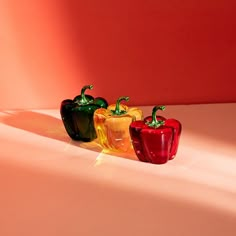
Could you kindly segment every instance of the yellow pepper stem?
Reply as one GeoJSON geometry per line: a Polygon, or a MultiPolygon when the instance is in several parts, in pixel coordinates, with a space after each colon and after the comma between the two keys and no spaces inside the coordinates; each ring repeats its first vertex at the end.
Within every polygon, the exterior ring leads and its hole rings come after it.
{"type": "Polygon", "coordinates": [[[129,101],[129,97],[127,96],[121,96],[123,97],[119,97],[116,102],[116,105],[115,110],[111,110],[112,114],[115,115],[122,115],[128,112],[124,110],[120,110],[120,102],[124,100],[127,101],[129,101]]]}

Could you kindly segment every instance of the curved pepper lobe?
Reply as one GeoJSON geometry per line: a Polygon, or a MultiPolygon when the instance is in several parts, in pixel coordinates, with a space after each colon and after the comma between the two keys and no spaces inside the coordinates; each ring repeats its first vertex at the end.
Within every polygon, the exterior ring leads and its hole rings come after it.
{"type": "Polygon", "coordinates": [[[100,97],[96,97],[94,100],[94,104],[98,105],[100,108],[107,108],[108,107],[108,103],[104,98],[100,97]]]}
{"type": "Polygon", "coordinates": [[[136,120],[138,121],[133,121],[130,125],[129,130],[131,138],[132,145],[136,154],[140,161],[146,162],[150,162],[151,161],[145,154],[145,153],[142,142],[140,141],[141,139],[141,132],[144,127],[147,128],[147,125],[141,120],[136,120]]]}
{"type": "Polygon", "coordinates": [[[172,130],[173,129],[164,127],[160,127],[156,129],[142,129],[141,132],[140,136],[142,141],[142,145],[144,150],[144,154],[151,163],[156,164],[163,164],[167,162],[169,160],[173,136],[172,130]]]}
{"type": "Polygon", "coordinates": [[[62,102],[60,111],[63,123],[68,134],[73,140],[79,140],[87,142],[92,140],[96,138],[96,133],[94,128],[93,119],[93,115],[95,110],[99,108],[99,106],[92,104],[80,106],[72,101],[70,100],[66,100],[62,102]]]}
{"type": "Polygon", "coordinates": [[[68,111],[77,105],[75,104],[74,104],[73,100],[69,99],[66,99],[62,101],[61,104],[60,108],[60,112],[64,112],[68,111]]]}
{"type": "Polygon", "coordinates": [[[178,120],[174,119],[167,119],[165,122],[165,126],[170,127],[172,129],[173,135],[172,143],[170,153],[170,157],[169,159],[171,160],[175,158],[175,157],[178,149],[180,137],[182,130],[182,126],[180,122],[178,120]]]}
{"type": "Polygon", "coordinates": [[[74,125],[73,117],[71,115],[71,110],[77,105],[72,101],[74,100],[67,99],[65,100],[63,100],[61,104],[60,111],[61,117],[65,128],[68,134],[72,139],[76,140],[77,138],[76,129],[74,125]]]}
{"type": "Polygon", "coordinates": [[[142,111],[138,109],[128,109],[128,107],[124,105],[120,105],[120,110],[123,111],[123,110],[128,111],[122,115],[114,115],[112,112],[115,106],[116,105],[111,105],[106,109],[101,108],[95,111],[94,116],[94,123],[97,135],[99,142],[103,148],[112,150],[113,151],[118,151],[125,152],[131,150],[132,146],[129,131],[129,126],[133,120],[140,119],[142,116],[142,111]]]}
{"type": "Polygon", "coordinates": [[[76,134],[76,140],[80,140],[86,142],[88,142],[96,138],[96,131],[95,131],[93,119],[94,111],[99,108],[99,106],[94,104],[87,104],[89,105],[78,106],[74,107],[71,112],[71,114],[73,121],[74,127],[76,134]]]}
{"type": "Polygon", "coordinates": [[[104,124],[106,117],[109,116],[109,113],[107,109],[103,108],[98,108],[94,113],[94,118],[93,116],[95,130],[97,135],[97,137],[99,141],[101,146],[105,148],[109,148],[107,138],[105,129],[104,124]]]}
{"type": "Polygon", "coordinates": [[[115,151],[121,151],[125,152],[130,150],[132,147],[130,139],[129,130],[129,126],[132,121],[132,117],[128,115],[123,115],[125,116],[120,116],[115,118],[111,117],[106,119],[104,123],[104,127],[106,131],[107,139],[107,141],[111,149],[115,151]]]}
{"type": "Polygon", "coordinates": [[[133,121],[138,120],[142,120],[143,116],[143,112],[138,108],[132,107],[134,108],[130,108],[128,111],[128,115],[129,113],[133,118],[132,122],[133,121]]]}

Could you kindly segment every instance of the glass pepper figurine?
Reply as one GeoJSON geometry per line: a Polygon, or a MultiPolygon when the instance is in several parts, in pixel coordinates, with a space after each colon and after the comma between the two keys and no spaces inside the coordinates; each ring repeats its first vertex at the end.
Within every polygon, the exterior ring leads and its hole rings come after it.
{"type": "Polygon", "coordinates": [[[180,137],[182,128],[181,124],[178,120],[174,119],[167,119],[161,116],[157,116],[156,113],[159,110],[164,110],[166,106],[155,106],[152,111],[152,116],[148,116],[142,121],[133,121],[130,125],[129,129],[132,142],[135,152],[140,161],[153,163],[156,164],[163,164],[172,159],[176,156],[177,151],[180,137]]]}
{"type": "Polygon", "coordinates": [[[103,108],[97,109],[94,113],[94,124],[98,139],[101,146],[106,149],[113,151],[124,152],[132,150],[132,145],[129,132],[129,126],[133,120],[141,120],[143,116],[142,110],[135,108],[127,108],[129,107],[121,103],[120,105],[121,101],[129,101],[129,97],[122,96],[124,97],[119,97],[116,104],[109,105],[107,109],[103,108]]]}
{"type": "Polygon", "coordinates": [[[75,97],[73,100],[69,99],[63,100],[61,103],[60,112],[63,123],[66,130],[69,136],[74,140],[78,140],[82,141],[87,142],[94,140],[97,136],[96,137],[96,132],[94,127],[93,116],[96,109],[103,108],[107,108],[108,104],[104,98],[100,97],[95,98],[89,95],[85,95],[85,89],[93,89],[93,85],[85,85],[81,90],[81,94],[75,97]]]}

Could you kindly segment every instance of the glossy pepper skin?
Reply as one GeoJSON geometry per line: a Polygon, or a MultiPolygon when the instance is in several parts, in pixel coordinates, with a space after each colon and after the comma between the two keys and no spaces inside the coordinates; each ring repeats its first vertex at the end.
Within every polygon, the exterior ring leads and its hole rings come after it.
{"type": "Polygon", "coordinates": [[[131,123],[129,129],[132,142],[135,152],[140,161],[153,163],[154,164],[163,164],[172,159],[176,156],[177,151],[182,128],[181,124],[178,120],[174,119],[167,119],[161,116],[156,116],[157,110],[164,110],[166,106],[155,106],[152,112],[152,116],[148,116],[142,121],[135,121],[131,123]]]}
{"type": "Polygon", "coordinates": [[[120,97],[115,104],[110,105],[107,109],[101,108],[96,110],[94,114],[94,122],[95,128],[100,145],[105,149],[118,152],[124,152],[132,150],[132,145],[129,132],[129,126],[132,121],[142,119],[143,114],[141,109],[135,108],[129,108],[125,105],[119,103],[123,100],[128,101],[130,97],[120,97]]]}
{"type": "Polygon", "coordinates": [[[75,97],[73,100],[69,99],[63,100],[61,103],[60,112],[63,123],[66,130],[69,136],[74,140],[78,140],[82,141],[87,142],[94,140],[97,136],[96,137],[96,132],[94,128],[94,124],[93,119],[94,111],[100,108],[106,108],[108,105],[107,101],[103,98],[99,97],[95,98],[89,95],[85,95],[85,89],[92,89],[94,85],[85,85],[81,90],[81,94],[75,97]]]}

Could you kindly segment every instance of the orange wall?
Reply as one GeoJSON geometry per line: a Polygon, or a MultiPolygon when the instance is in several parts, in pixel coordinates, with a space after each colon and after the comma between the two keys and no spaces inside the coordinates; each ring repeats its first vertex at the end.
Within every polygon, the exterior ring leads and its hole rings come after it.
{"type": "Polygon", "coordinates": [[[71,98],[80,93],[81,86],[88,84],[93,84],[94,88],[90,95],[107,97],[109,102],[114,102],[120,95],[130,95],[130,105],[159,104],[222,102],[236,102],[235,84],[236,66],[236,0],[168,0],[164,1],[156,0],[121,0],[117,1],[101,0],[0,0],[0,108],[58,108],[62,99],[71,98]]]}

